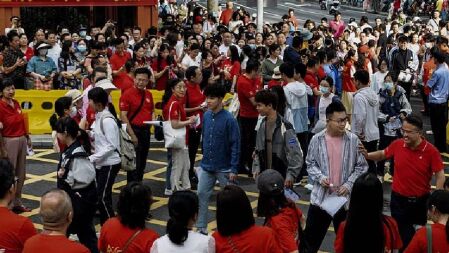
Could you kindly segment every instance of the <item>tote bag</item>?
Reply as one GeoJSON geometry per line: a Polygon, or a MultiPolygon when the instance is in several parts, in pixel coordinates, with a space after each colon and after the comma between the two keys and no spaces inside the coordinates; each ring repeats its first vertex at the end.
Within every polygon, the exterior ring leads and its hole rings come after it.
{"type": "Polygon", "coordinates": [[[168,120],[163,122],[163,128],[165,143],[165,148],[170,148],[181,149],[186,147],[186,129],[185,127],[177,129],[174,129],[171,124],[170,113],[174,102],[172,102],[169,109],[168,114],[169,114],[168,119],[168,120]]]}

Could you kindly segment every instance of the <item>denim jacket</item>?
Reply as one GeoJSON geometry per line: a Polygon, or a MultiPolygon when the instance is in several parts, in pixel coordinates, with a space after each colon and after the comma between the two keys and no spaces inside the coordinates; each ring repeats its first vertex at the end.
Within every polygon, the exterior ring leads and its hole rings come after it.
{"type": "Polygon", "coordinates": [[[240,154],[240,134],[238,124],[236,120],[231,113],[223,109],[215,114],[210,110],[204,113],[202,132],[202,143],[203,157],[201,163],[201,168],[206,171],[211,172],[230,172],[237,173],[238,169],[240,154]]]}

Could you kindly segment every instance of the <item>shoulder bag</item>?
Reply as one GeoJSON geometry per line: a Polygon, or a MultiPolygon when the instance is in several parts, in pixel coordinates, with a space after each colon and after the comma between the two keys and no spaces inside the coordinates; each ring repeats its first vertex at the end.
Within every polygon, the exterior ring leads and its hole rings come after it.
{"type": "Polygon", "coordinates": [[[143,94],[144,95],[142,95],[140,104],[139,106],[131,117],[128,118],[129,124],[131,125],[132,120],[135,118],[143,106],[145,98],[145,90],[143,94]]]}
{"type": "Polygon", "coordinates": [[[231,247],[233,252],[236,253],[241,253],[235,245],[233,240],[232,240],[231,236],[228,236],[227,239],[228,239],[228,243],[231,247]]]}
{"type": "Polygon", "coordinates": [[[426,224],[426,229],[427,245],[427,253],[432,253],[432,229],[430,224],[426,224]]]}
{"type": "Polygon", "coordinates": [[[126,253],[127,250],[132,241],[142,232],[141,228],[140,230],[136,231],[127,241],[122,251],[120,252],[125,253],[126,253]]]}
{"type": "Polygon", "coordinates": [[[172,102],[169,109],[168,114],[168,120],[163,122],[163,128],[165,143],[165,148],[173,148],[178,149],[185,148],[186,144],[185,145],[186,139],[186,128],[184,127],[178,129],[174,129],[171,124],[171,121],[170,116],[172,107],[175,102],[172,102]]]}

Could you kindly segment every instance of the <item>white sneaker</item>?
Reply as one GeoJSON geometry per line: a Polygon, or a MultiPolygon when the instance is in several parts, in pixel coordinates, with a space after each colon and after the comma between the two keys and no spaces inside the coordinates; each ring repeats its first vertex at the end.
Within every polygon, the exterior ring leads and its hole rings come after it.
{"type": "Polygon", "coordinates": [[[313,185],[311,184],[307,184],[304,186],[307,190],[312,191],[313,187],[313,185]]]}
{"type": "Polygon", "coordinates": [[[425,134],[429,135],[433,135],[433,131],[431,130],[429,130],[425,132],[427,133],[425,134]]]}
{"type": "Polygon", "coordinates": [[[165,189],[164,194],[164,195],[169,196],[171,196],[173,194],[173,190],[169,189],[165,189]]]}

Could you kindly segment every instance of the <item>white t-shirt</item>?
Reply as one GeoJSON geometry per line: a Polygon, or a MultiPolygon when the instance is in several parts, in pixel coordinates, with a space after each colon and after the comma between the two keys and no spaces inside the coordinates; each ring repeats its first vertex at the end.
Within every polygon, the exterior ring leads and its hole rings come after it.
{"type": "Polygon", "coordinates": [[[60,46],[56,43],[52,48],[48,49],[48,51],[47,56],[52,59],[55,63],[58,70],[59,72],[58,61],[58,60],[60,56],[62,50],[60,46]]]}
{"type": "Polygon", "coordinates": [[[325,129],[326,127],[326,109],[332,102],[332,100],[335,95],[332,93],[327,97],[321,96],[319,100],[318,110],[318,120],[313,129],[312,128],[312,133],[316,133],[315,134],[325,129]]]}
{"type": "Polygon", "coordinates": [[[183,65],[187,67],[195,66],[199,67],[201,62],[201,55],[199,54],[196,58],[195,60],[190,57],[190,55],[186,54],[188,55],[185,55],[181,63],[183,65]]]}
{"type": "Polygon", "coordinates": [[[204,235],[193,231],[189,231],[187,240],[181,245],[177,245],[171,242],[167,234],[157,239],[153,244],[150,253],[174,253],[172,252],[181,253],[215,253],[215,241],[213,237],[204,235]]]}

